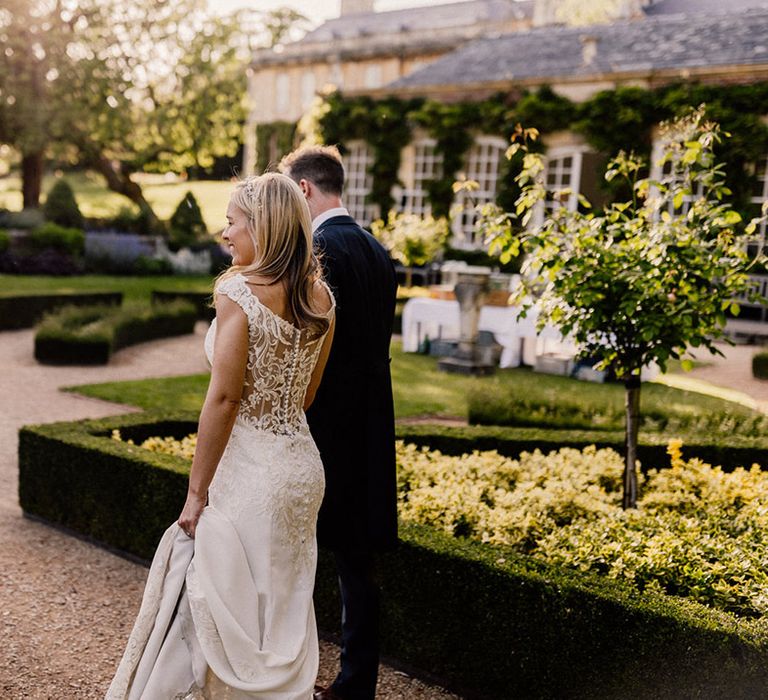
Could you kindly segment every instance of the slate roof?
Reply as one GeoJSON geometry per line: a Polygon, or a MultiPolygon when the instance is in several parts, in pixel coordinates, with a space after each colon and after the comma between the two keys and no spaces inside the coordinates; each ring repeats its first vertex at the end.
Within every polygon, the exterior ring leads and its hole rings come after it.
{"type": "Polygon", "coordinates": [[[529,18],[532,14],[533,0],[470,0],[470,1],[404,9],[382,12],[368,12],[351,14],[328,20],[319,27],[305,35],[297,44],[323,43],[368,36],[375,37],[385,35],[446,30],[470,26],[483,23],[529,18]]]}
{"type": "Polygon", "coordinates": [[[638,20],[575,28],[548,26],[491,38],[477,39],[421,69],[388,85],[385,89],[420,88],[513,81],[606,75],[656,70],[741,65],[768,64],[768,10],[753,10],[740,13],[709,14],[693,16],[657,15],[638,20]],[[587,39],[595,42],[594,58],[587,64],[584,60],[584,43],[587,39]]]}
{"type": "Polygon", "coordinates": [[[683,14],[690,15],[720,13],[726,11],[732,13],[739,13],[751,8],[757,8],[768,9],[768,0],[655,0],[657,1],[645,8],[644,12],[650,16],[662,14],[683,14]]]}

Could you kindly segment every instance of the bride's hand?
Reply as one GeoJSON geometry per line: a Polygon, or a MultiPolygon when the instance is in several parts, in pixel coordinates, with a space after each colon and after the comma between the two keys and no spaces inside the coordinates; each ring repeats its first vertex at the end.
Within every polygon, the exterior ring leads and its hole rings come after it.
{"type": "Polygon", "coordinates": [[[189,537],[194,538],[199,518],[206,504],[206,498],[188,494],[186,501],[178,521],[179,526],[189,537]]]}

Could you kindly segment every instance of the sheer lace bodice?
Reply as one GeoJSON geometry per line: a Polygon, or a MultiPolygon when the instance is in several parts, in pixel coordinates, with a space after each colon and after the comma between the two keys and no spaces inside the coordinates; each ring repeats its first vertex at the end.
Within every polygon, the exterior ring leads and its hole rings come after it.
{"type": "MultiPolygon", "coordinates": [[[[251,290],[243,274],[236,274],[219,284],[217,293],[224,294],[237,303],[244,311],[248,320],[250,347],[238,417],[255,428],[278,434],[291,435],[307,427],[302,405],[325,335],[310,337],[307,331],[299,329],[264,305],[251,290]]],[[[215,318],[205,339],[205,348],[209,363],[213,361],[215,331],[215,318]]],[[[333,303],[328,315],[333,314],[333,303]]]]}

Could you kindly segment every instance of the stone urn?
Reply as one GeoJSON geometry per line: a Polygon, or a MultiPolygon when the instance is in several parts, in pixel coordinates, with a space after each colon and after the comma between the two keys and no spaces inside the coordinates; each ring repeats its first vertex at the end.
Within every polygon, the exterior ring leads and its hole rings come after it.
{"type": "Polygon", "coordinates": [[[459,342],[454,355],[439,359],[438,366],[442,371],[473,375],[485,375],[495,372],[495,366],[487,361],[484,353],[479,352],[477,342],[480,312],[489,292],[490,270],[486,268],[469,266],[458,271],[457,281],[453,289],[460,308],[460,333],[459,342]]]}

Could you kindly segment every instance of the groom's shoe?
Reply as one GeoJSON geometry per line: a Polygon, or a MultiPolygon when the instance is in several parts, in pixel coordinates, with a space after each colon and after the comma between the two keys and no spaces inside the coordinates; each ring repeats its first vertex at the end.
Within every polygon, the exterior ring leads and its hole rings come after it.
{"type": "Polygon", "coordinates": [[[315,691],[313,694],[313,700],[342,700],[330,687],[326,688],[319,686],[315,686],[315,691]]]}

